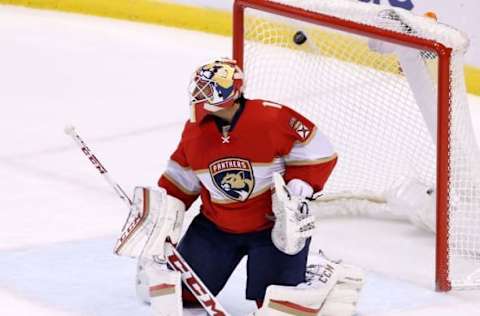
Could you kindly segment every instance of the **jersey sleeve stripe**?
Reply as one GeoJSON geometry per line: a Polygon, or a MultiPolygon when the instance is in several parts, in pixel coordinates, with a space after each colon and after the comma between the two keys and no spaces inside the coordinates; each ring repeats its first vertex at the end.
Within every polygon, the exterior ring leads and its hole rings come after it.
{"type": "Polygon", "coordinates": [[[288,166],[304,166],[322,164],[337,159],[337,155],[336,153],[328,157],[312,160],[305,160],[289,161],[285,163],[287,167],[288,166]]]}
{"type": "Polygon", "coordinates": [[[199,194],[188,194],[181,190],[177,184],[174,184],[174,182],[163,174],[158,181],[158,185],[166,190],[168,194],[177,198],[181,200],[185,203],[187,209],[190,207],[193,202],[197,199],[198,195],[199,194]]]}
{"type": "Polygon", "coordinates": [[[194,173],[198,176],[202,174],[209,174],[209,169],[197,169],[199,170],[195,170],[194,173]]]}
{"type": "Polygon", "coordinates": [[[170,160],[167,165],[167,168],[164,174],[167,179],[169,180],[183,192],[187,194],[193,195],[194,194],[198,194],[200,187],[199,179],[196,175],[191,169],[183,167],[173,160],[170,160]]]}
{"type": "Polygon", "coordinates": [[[304,164],[309,162],[318,163],[320,162],[314,162],[320,160],[321,163],[325,159],[331,159],[335,154],[333,147],[329,140],[318,130],[308,139],[307,143],[295,143],[292,147],[290,151],[284,158],[286,164],[304,164]]]}
{"type": "Polygon", "coordinates": [[[199,193],[199,191],[193,191],[189,190],[184,187],[167,173],[166,171],[163,175],[166,179],[170,182],[178,189],[185,194],[190,195],[198,195],[199,193]]]}

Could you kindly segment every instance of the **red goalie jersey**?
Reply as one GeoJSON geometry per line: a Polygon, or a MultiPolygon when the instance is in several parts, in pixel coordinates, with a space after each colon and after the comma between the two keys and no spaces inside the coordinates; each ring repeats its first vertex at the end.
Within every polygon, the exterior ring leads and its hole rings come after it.
{"type": "Polygon", "coordinates": [[[325,136],[320,133],[312,122],[288,107],[261,100],[243,100],[242,104],[229,126],[222,126],[214,116],[206,116],[197,122],[187,122],[177,149],[172,155],[166,170],[159,180],[159,186],[165,188],[169,194],[182,200],[188,208],[200,194],[202,203],[201,212],[222,230],[233,233],[244,233],[262,230],[274,226],[269,217],[272,213],[271,197],[272,177],[273,171],[283,174],[286,182],[292,179],[300,179],[310,184],[316,192],[321,190],[333,169],[337,159],[331,144],[325,136]]]}

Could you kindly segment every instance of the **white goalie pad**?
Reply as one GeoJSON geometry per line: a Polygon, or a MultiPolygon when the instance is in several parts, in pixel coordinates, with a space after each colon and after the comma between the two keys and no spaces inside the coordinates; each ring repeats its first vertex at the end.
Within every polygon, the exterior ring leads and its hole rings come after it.
{"type": "Polygon", "coordinates": [[[137,263],[137,267],[135,283],[136,293],[137,297],[141,303],[147,304],[151,303],[150,299],[149,288],[149,275],[151,275],[150,271],[154,271],[158,269],[157,264],[152,258],[139,257],[137,263]]]}
{"type": "Polygon", "coordinates": [[[164,247],[165,241],[169,238],[173,243],[177,243],[180,237],[185,210],[185,206],[183,202],[173,196],[169,196],[163,188],[156,189],[144,187],[136,187],[134,191],[134,196],[129,215],[115,247],[114,252],[119,255],[133,257],[137,257],[142,256],[151,258],[153,255],[164,259],[164,247]]]}
{"type": "Polygon", "coordinates": [[[181,316],[183,311],[182,300],[181,275],[180,272],[169,270],[165,264],[160,264],[150,259],[140,258],[137,271],[137,295],[143,302],[151,305],[152,313],[155,316],[181,316]]]}
{"type": "Polygon", "coordinates": [[[150,283],[149,292],[151,302],[151,306],[154,316],[182,316],[183,314],[181,278],[181,274],[176,271],[165,270],[160,272],[153,276],[150,283]]]}
{"type": "Polygon", "coordinates": [[[398,214],[405,214],[408,220],[416,226],[424,230],[432,232],[436,232],[436,195],[433,186],[426,185],[415,179],[404,179],[385,192],[384,194],[387,205],[392,212],[398,214]]]}
{"type": "Polygon", "coordinates": [[[307,281],[296,286],[284,286],[272,285],[268,287],[263,307],[256,312],[255,315],[262,316],[283,316],[287,314],[294,315],[325,316],[351,316],[355,314],[357,304],[360,292],[364,282],[364,274],[362,270],[356,267],[340,264],[326,260],[321,264],[307,267],[307,281]]]}
{"type": "Polygon", "coordinates": [[[272,240],[275,246],[283,252],[290,255],[294,255],[298,253],[304,248],[307,238],[311,237],[315,228],[314,217],[310,214],[308,204],[304,198],[292,195],[286,185],[282,176],[278,173],[274,173],[273,176],[275,188],[275,192],[272,196],[272,207],[275,218],[275,222],[272,231],[272,240]]]}
{"type": "Polygon", "coordinates": [[[420,228],[429,232],[436,232],[436,194],[434,188],[434,184],[425,184],[414,178],[402,178],[397,179],[387,190],[379,194],[367,191],[354,193],[350,192],[329,193],[325,194],[319,193],[314,195],[314,199],[308,202],[310,211],[317,220],[341,216],[359,216],[385,220],[408,221],[420,228]]]}

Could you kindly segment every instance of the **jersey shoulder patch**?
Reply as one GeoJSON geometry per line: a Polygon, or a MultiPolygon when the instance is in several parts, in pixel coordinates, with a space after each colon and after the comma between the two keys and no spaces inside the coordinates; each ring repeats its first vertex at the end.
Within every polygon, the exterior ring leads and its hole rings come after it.
{"type": "Polygon", "coordinates": [[[314,131],[315,125],[309,120],[299,113],[292,109],[285,106],[281,108],[281,113],[278,120],[284,130],[286,129],[288,134],[292,135],[297,141],[302,143],[308,140],[314,131]]]}
{"type": "Polygon", "coordinates": [[[300,137],[300,139],[302,142],[308,139],[314,128],[307,126],[301,119],[292,116],[290,119],[288,125],[289,123],[290,128],[294,130],[296,134],[300,137]]]}

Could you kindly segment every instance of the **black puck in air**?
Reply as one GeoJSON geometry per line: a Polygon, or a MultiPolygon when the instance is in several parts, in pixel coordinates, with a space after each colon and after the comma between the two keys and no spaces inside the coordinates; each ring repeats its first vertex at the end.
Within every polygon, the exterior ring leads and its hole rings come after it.
{"type": "Polygon", "coordinates": [[[307,38],[306,34],[302,31],[298,31],[294,34],[293,41],[296,43],[294,44],[300,45],[306,42],[307,38]]]}

